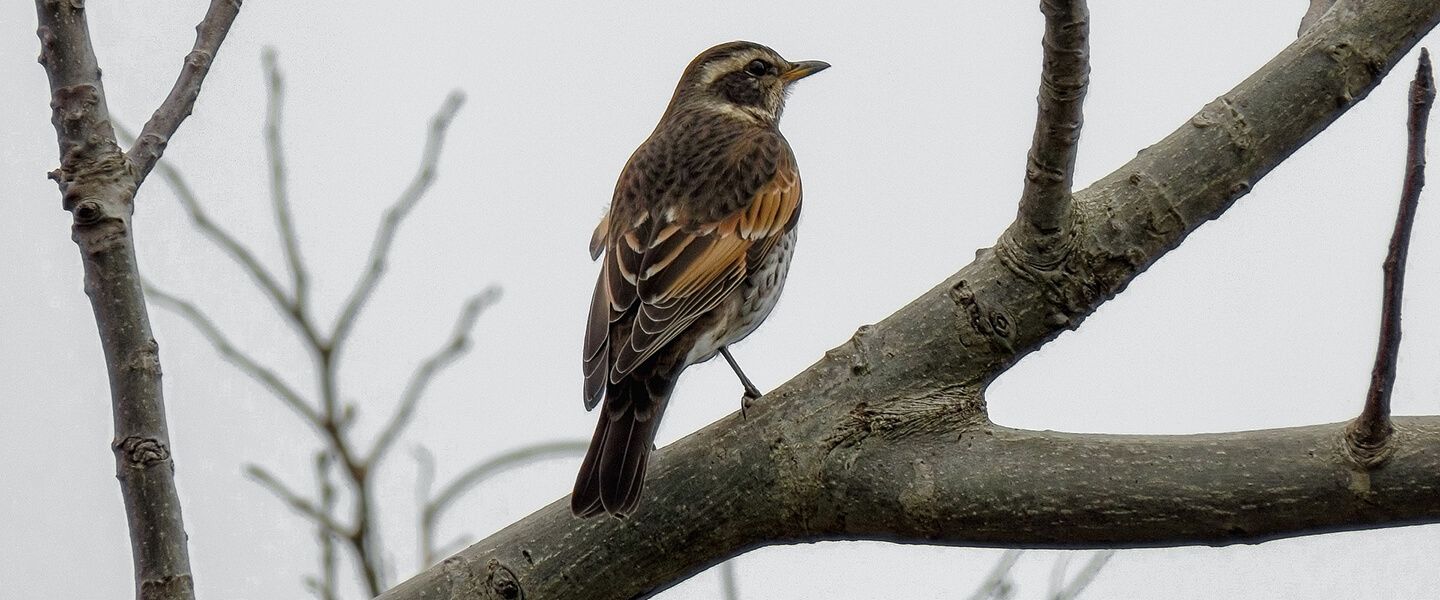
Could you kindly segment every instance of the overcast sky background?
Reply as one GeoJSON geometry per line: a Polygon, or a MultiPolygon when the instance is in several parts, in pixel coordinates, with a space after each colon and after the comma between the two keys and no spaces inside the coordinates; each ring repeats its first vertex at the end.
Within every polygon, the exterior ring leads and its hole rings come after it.
{"type": "MultiPolygon", "coordinates": [[[[499,452],[544,440],[589,438],[595,417],[581,406],[580,342],[595,270],[585,248],[627,155],[651,132],[685,63],[712,44],[742,38],[769,44],[791,60],[824,59],[835,67],[796,86],[782,125],[802,167],[807,193],[796,260],[779,309],[735,354],[761,389],[777,387],[863,325],[883,318],[971,260],[1013,218],[1033,125],[1042,19],[1033,2],[728,2],[697,7],[666,2],[251,2],[229,35],[194,113],[171,143],[165,158],[186,173],[210,212],[280,273],[283,265],[269,207],[261,127],[264,110],[261,49],[273,45],[287,76],[286,133],[296,222],[313,272],[315,313],[329,323],[362,266],[375,224],[414,172],[427,121],[452,88],[470,96],[450,132],[436,185],[399,233],[388,274],[356,331],[341,380],[345,396],[362,404],[357,436],[368,441],[417,362],[442,343],[464,298],[494,283],[506,294],[476,327],[477,350],[435,381],[410,432],[379,474],[381,524],[398,582],[416,569],[413,447],[422,443],[437,456],[441,481],[499,452]]],[[[1393,221],[1404,157],[1405,86],[1415,66],[1413,52],[1372,95],[1083,323],[1011,369],[989,391],[991,417],[1006,426],[1085,432],[1182,433],[1244,430],[1343,421],[1359,411],[1374,350],[1383,255],[1393,221]]],[[[132,590],[129,544],[114,469],[107,381],[78,258],[55,186],[44,177],[58,162],[30,2],[0,4],[0,184],[8,214],[0,224],[0,598],[122,598],[132,590]]],[[[299,580],[317,569],[311,528],[241,473],[244,463],[259,463],[306,490],[317,440],[292,414],[224,361],[190,325],[165,310],[152,309],[191,557],[200,598],[305,598],[299,580]]],[[[1291,43],[1304,3],[1111,1],[1092,6],[1093,72],[1076,182],[1082,188],[1170,132],[1291,43]]],[[[1440,588],[1440,528],[1414,527],[1227,547],[1138,550],[1118,553],[1091,587],[1090,597],[1422,597],[1440,588]]],[[[1001,552],[859,542],[763,548],[736,559],[742,598],[964,598],[1001,552]]],[[[192,229],[163,179],[155,176],[138,197],[134,231],[145,276],[208,310],[237,343],[310,394],[309,358],[244,273],[192,229]]],[[[136,129],[170,89],[205,2],[91,2],[90,19],[113,118],[136,129]]],[[[1400,414],[1440,413],[1440,207],[1425,199],[1416,224],[1395,409],[1400,414]]],[[[494,479],[448,513],[439,537],[482,537],[569,492],[579,457],[540,463],[494,479]]],[[[737,409],[740,388],[722,361],[688,370],[658,436],[664,445],[737,409]]],[[[1033,552],[1016,568],[1023,599],[1041,596],[1056,552],[1033,552]]],[[[666,599],[719,597],[713,570],[661,594],[666,599]]]]}

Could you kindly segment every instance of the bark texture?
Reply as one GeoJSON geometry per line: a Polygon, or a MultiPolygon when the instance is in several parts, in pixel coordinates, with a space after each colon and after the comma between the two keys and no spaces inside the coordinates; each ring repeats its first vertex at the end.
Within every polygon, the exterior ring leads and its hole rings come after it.
{"type": "Polygon", "coordinates": [[[559,500],[380,596],[389,600],[428,598],[626,598],[649,595],[730,556],[764,545],[837,539],[1027,547],[1114,547],[1244,543],[1347,529],[1440,522],[1435,492],[1440,488],[1440,417],[1396,419],[1390,459],[1376,468],[1351,459],[1342,424],[1196,436],[1111,436],[1022,431],[989,424],[983,400],[986,385],[1021,357],[1080,322],[1204,222],[1218,216],[1273,168],[1368,93],[1405,52],[1440,19],[1440,3],[1427,0],[1341,1],[1271,62],[1123,167],[1073,197],[1073,226],[1062,239],[1036,241],[1020,220],[969,265],[879,324],[861,327],[851,340],[754,405],[745,421],[733,415],[659,451],[652,462],[644,507],[631,519],[578,520],[559,500]]]}

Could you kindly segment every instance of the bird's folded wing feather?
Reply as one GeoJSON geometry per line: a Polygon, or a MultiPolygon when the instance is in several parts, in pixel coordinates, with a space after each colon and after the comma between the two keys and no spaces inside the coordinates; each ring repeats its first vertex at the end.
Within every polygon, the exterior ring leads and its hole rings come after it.
{"type": "Polygon", "coordinates": [[[606,255],[592,301],[584,351],[587,407],[593,407],[602,398],[607,377],[612,383],[632,371],[706,313],[719,305],[775,243],[793,226],[801,204],[801,185],[790,154],[782,151],[774,175],[752,195],[749,203],[710,222],[685,222],[686,215],[645,215],[624,227],[610,222],[608,235],[598,235],[606,255]],[[622,319],[630,319],[627,327],[616,327],[622,319]],[[620,344],[613,352],[610,344],[620,344]]]}

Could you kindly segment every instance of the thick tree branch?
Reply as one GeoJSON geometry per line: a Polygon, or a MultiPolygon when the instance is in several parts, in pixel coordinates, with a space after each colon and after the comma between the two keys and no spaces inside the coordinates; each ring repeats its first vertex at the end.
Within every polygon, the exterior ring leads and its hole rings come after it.
{"type": "Polygon", "coordinates": [[[1036,125],[1031,148],[1027,157],[1026,179],[1020,201],[1018,223],[1028,225],[1023,231],[1037,253],[1053,256],[1065,246],[1071,223],[1071,193],[1078,142],[1083,122],[1082,106],[1089,78],[1088,27],[1089,12],[1084,0],[1042,0],[1041,6],[1046,22],[1042,44],[1043,56],[1036,125]]]}
{"type": "Polygon", "coordinates": [[[1312,26],[1334,5],[1336,0],[1309,0],[1309,5],[1300,22],[1297,32],[1297,37],[1302,36],[1309,31],[1312,26]]]}
{"type": "Polygon", "coordinates": [[[99,66],[91,43],[83,2],[37,0],[38,34],[41,45],[39,61],[48,75],[51,94],[52,122],[56,129],[61,165],[49,175],[59,184],[63,208],[73,216],[72,238],[81,251],[86,292],[91,301],[109,376],[115,432],[112,444],[131,540],[138,599],[192,599],[194,591],[164,409],[158,347],[152,334],[141,285],[131,231],[135,191],[193,104],[206,70],[235,14],[214,16],[226,8],[213,6],[200,26],[207,53],[204,61],[188,61],[176,87],[142,137],[151,140],[130,157],[120,151],[109,117],[99,66]]]}
{"type": "Polygon", "coordinates": [[[1347,429],[1347,447],[1358,462],[1368,468],[1377,466],[1389,457],[1388,441],[1392,431],[1390,420],[1390,399],[1395,379],[1401,336],[1401,313],[1404,283],[1409,244],[1424,178],[1425,158],[1425,137],[1430,110],[1435,98],[1434,82],[1428,51],[1422,49],[1416,75],[1410,86],[1406,172],[1396,222],[1383,267],[1384,278],[1381,323],[1378,346],[1370,384],[1363,410],[1347,429]]]}
{"type": "Polygon", "coordinates": [[[186,56],[179,76],[167,97],[142,128],[135,144],[127,154],[134,166],[138,183],[143,181],[160,158],[169,140],[192,111],[204,80],[208,73],[218,51],[240,10],[242,0],[212,0],[204,18],[196,27],[197,36],[191,52],[186,56]]]}
{"type": "Polygon", "coordinates": [[[373,292],[385,270],[391,245],[401,223],[432,185],[447,130],[464,101],[464,94],[455,90],[446,99],[439,110],[432,118],[419,169],[400,197],[387,211],[377,231],[370,251],[367,269],[358,281],[343,306],[331,333],[331,343],[337,346],[342,344],[351,331],[360,311],[373,292]]]}
{"type": "Polygon", "coordinates": [[[1440,19],[1440,4],[1426,0],[1341,0],[1331,14],[1269,63],[1120,169],[1074,196],[1074,244],[1058,264],[1032,262],[1008,233],[975,261],[881,323],[870,326],[752,407],[748,419],[730,416],[658,451],[652,458],[644,505],[631,519],[575,519],[563,498],[385,593],[386,600],[429,598],[627,598],[651,594],[728,557],[762,545],[838,539],[1019,547],[1111,547],[1238,543],[1358,528],[1440,522],[1440,417],[1397,419],[1394,454],[1384,469],[1363,473],[1343,455],[1343,424],[1198,436],[1112,436],[1020,431],[989,424],[984,411],[984,386],[1009,366],[1090,314],[1199,226],[1220,214],[1272,169],[1368,93],[1409,48],[1440,19]]]}

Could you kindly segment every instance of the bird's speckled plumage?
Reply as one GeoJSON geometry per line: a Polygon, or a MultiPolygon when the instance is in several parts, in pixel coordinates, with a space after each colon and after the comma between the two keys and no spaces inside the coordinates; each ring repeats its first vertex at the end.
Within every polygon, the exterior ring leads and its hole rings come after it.
{"type": "Polygon", "coordinates": [[[602,260],[584,341],[585,404],[588,410],[605,401],[595,435],[576,482],[571,509],[578,515],[631,514],[637,507],[655,431],[676,380],[687,366],[713,358],[718,352],[752,332],[774,307],[788,270],[801,203],[801,184],[794,157],[777,127],[789,83],[829,66],[819,62],[790,63],[764,45],[733,41],[704,51],[686,69],[658,126],[632,156],[619,177],[609,212],[591,239],[591,255],[602,260]]]}

